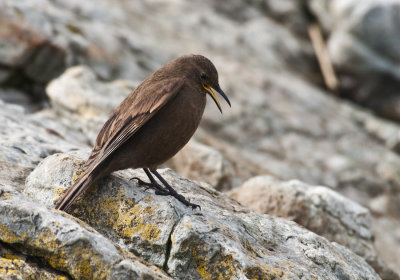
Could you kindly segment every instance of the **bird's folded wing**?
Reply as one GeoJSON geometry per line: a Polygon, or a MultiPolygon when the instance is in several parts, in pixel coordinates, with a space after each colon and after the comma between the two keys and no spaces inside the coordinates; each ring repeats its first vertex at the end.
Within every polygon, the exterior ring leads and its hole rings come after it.
{"type": "Polygon", "coordinates": [[[148,85],[145,87],[138,88],[123,101],[110,118],[104,125],[96,139],[95,145],[90,156],[85,165],[85,168],[94,168],[103,161],[138,131],[143,125],[178,93],[184,84],[183,78],[176,78],[174,79],[169,79],[148,85]]]}

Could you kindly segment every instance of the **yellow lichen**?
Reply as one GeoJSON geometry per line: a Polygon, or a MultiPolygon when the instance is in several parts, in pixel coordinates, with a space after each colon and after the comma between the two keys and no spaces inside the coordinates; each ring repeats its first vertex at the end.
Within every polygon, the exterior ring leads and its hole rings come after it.
{"type": "Polygon", "coordinates": [[[63,195],[66,191],[66,189],[62,187],[58,186],[54,186],[53,189],[53,194],[55,198],[60,198],[62,194],[63,195]]]}
{"type": "Polygon", "coordinates": [[[59,256],[50,255],[52,256],[48,256],[48,263],[49,263],[51,267],[56,268],[54,269],[66,268],[66,264],[67,265],[63,257],[59,256]]]}
{"type": "Polygon", "coordinates": [[[0,190],[1,194],[0,192],[0,200],[7,200],[11,198],[11,194],[9,192],[2,190],[0,190]]]}
{"type": "Polygon", "coordinates": [[[150,224],[144,222],[144,217],[155,212],[151,207],[143,207],[137,204],[133,207],[126,208],[121,206],[122,202],[116,211],[119,213],[117,220],[113,224],[113,229],[122,234],[122,237],[130,239],[134,234],[140,233],[143,239],[147,240],[149,242],[154,242],[160,239],[161,229],[155,225],[150,224]]]}
{"type": "Polygon", "coordinates": [[[10,274],[18,271],[14,264],[13,265],[13,260],[5,258],[0,258],[0,274],[5,274],[10,273],[10,274]]]}
{"type": "Polygon", "coordinates": [[[3,257],[10,260],[15,260],[13,259],[21,260],[22,258],[13,254],[9,252],[6,252],[3,257]]]}
{"type": "Polygon", "coordinates": [[[25,232],[20,235],[15,234],[14,232],[10,230],[5,226],[1,224],[0,225],[0,240],[1,240],[6,243],[16,243],[19,241],[25,240],[27,235],[26,232],[25,232]]]}
{"type": "Polygon", "coordinates": [[[79,262],[77,266],[77,270],[81,278],[88,279],[93,279],[93,273],[91,267],[91,265],[89,259],[85,258],[79,262]]]}
{"type": "MultiPolygon", "coordinates": [[[[25,232],[18,235],[4,225],[0,225],[0,239],[4,242],[12,244],[28,244],[27,250],[33,252],[34,254],[43,258],[54,268],[58,270],[68,271],[68,273],[76,279],[105,279],[107,274],[109,274],[109,264],[94,253],[91,247],[84,247],[85,244],[74,247],[64,247],[57,238],[56,233],[49,228],[43,230],[33,239],[32,235],[29,235],[25,232]]],[[[22,277],[22,279],[68,279],[63,276],[57,275],[28,265],[23,261],[10,253],[4,255],[8,258],[0,258],[0,274],[3,273],[2,268],[6,267],[8,272],[13,270],[17,271],[24,271],[23,276],[27,268],[32,271],[32,275],[40,275],[35,278],[28,278],[22,277]],[[3,264],[9,264],[3,267],[3,264]]]]}
{"type": "MultiPolygon", "coordinates": [[[[58,199],[60,199],[62,195],[66,192],[68,188],[66,188],[59,186],[54,186],[53,189],[53,194],[56,199],[54,202],[57,203],[58,199]]],[[[83,171],[79,170],[72,175],[72,178],[73,182],[76,182],[83,173],[83,171]]]]}
{"type": "Polygon", "coordinates": [[[79,170],[75,172],[72,177],[73,182],[75,182],[79,179],[82,174],[83,176],[83,171],[81,170],[79,170]]]}
{"type": "Polygon", "coordinates": [[[184,225],[185,226],[190,229],[192,229],[192,224],[191,226],[190,222],[185,222],[184,225]]]}
{"type": "Polygon", "coordinates": [[[199,249],[195,247],[192,249],[192,253],[197,266],[197,270],[200,275],[202,279],[211,280],[226,280],[234,278],[237,275],[238,265],[237,261],[235,261],[232,254],[225,255],[221,254],[215,255],[212,259],[208,259],[201,253],[199,249]]]}
{"type": "Polygon", "coordinates": [[[27,279],[58,280],[67,280],[68,278],[64,276],[44,270],[40,268],[27,263],[19,257],[15,256],[10,253],[8,253],[12,259],[4,258],[0,258],[0,279],[27,279]]]}
{"type": "Polygon", "coordinates": [[[248,279],[257,280],[266,280],[281,279],[285,279],[286,277],[284,271],[278,268],[272,267],[268,265],[264,264],[259,264],[258,266],[254,266],[246,267],[243,271],[243,272],[248,279]]]}
{"type": "Polygon", "coordinates": [[[257,258],[265,256],[268,252],[267,250],[261,247],[257,247],[257,249],[254,248],[251,243],[247,240],[246,240],[242,243],[244,251],[246,252],[248,257],[252,260],[256,260],[257,258]]]}
{"type": "Polygon", "coordinates": [[[38,235],[36,239],[32,240],[32,245],[38,248],[50,248],[54,249],[54,248],[58,247],[58,245],[56,241],[54,232],[49,229],[45,229],[38,235]]]}
{"type": "Polygon", "coordinates": [[[134,200],[123,197],[123,190],[120,190],[116,196],[117,198],[104,198],[101,203],[97,203],[93,206],[86,203],[80,203],[73,213],[80,218],[91,225],[96,228],[102,227],[111,228],[121,237],[126,239],[130,239],[135,235],[140,235],[145,240],[149,242],[155,242],[159,240],[161,236],[161,229],[156,225],[146,222],[149,216],[153,214],[155,211],[151,206],[144,207],[138,204],[134,204],[134,200]]]}

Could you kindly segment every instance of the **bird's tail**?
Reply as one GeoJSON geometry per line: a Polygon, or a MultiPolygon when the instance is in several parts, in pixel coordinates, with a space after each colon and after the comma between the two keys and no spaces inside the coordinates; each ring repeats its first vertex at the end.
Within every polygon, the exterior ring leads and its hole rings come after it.
{"type": "Polygon", "coordinates": [[[98,176],[92,176],[94,175],[91,169],[91,171],[87,170],[78,179],[66,192],[57,204],[56,203],[55,209],[63,210],[64,211],[68,210],[71,205],[94,183],[99,179],[98,176]]]}

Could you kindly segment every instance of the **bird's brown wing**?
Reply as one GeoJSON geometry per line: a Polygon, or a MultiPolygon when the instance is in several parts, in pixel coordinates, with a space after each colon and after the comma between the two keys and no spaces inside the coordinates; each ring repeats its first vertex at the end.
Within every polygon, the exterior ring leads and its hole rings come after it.
{"type": "Polygon", "coordinates": [[[85,165],[85,171],[81,176],[67,191],[56,205],[56,209],[67,210],[76,199],[85,192],[86,189],[96,181],[103,176],[101,168],[101,164],[117,149],[138,131],[143,125],[178,93],[184,84],[184,80],[180,78],[175,78],[164,81],[142,84],[123,101],[108,121],[104,125],[97,138],[95,145],[89,158],[85,165]]]}
{"type": "Polygon", "coordinates": [[[148,84],[144,87],[139,88],[125,99],[115,111],[108,121],[104,125],[98,135],[93,149],[90,156],[84,167],[93,167],[106,159],[109,155],[123,144],[161,108],[178,93],[185,81],[179,77],[174,79],[170,79],[156,83],[148,84]]]}

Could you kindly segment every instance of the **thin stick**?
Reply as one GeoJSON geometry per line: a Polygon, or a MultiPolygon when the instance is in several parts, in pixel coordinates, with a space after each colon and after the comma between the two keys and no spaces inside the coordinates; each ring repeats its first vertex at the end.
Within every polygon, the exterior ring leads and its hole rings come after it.
{"type": "Polygon", "coordinates": [[[312,44],[314,48],[319,65],[326,85],[329,90],[334,91],[338,88],[338,80],[335,73],[329,54],[327,47],[324,40],[320,26],[317,24],[311,24],[308,29],[308,33],[311,39],[312,44]]]}

